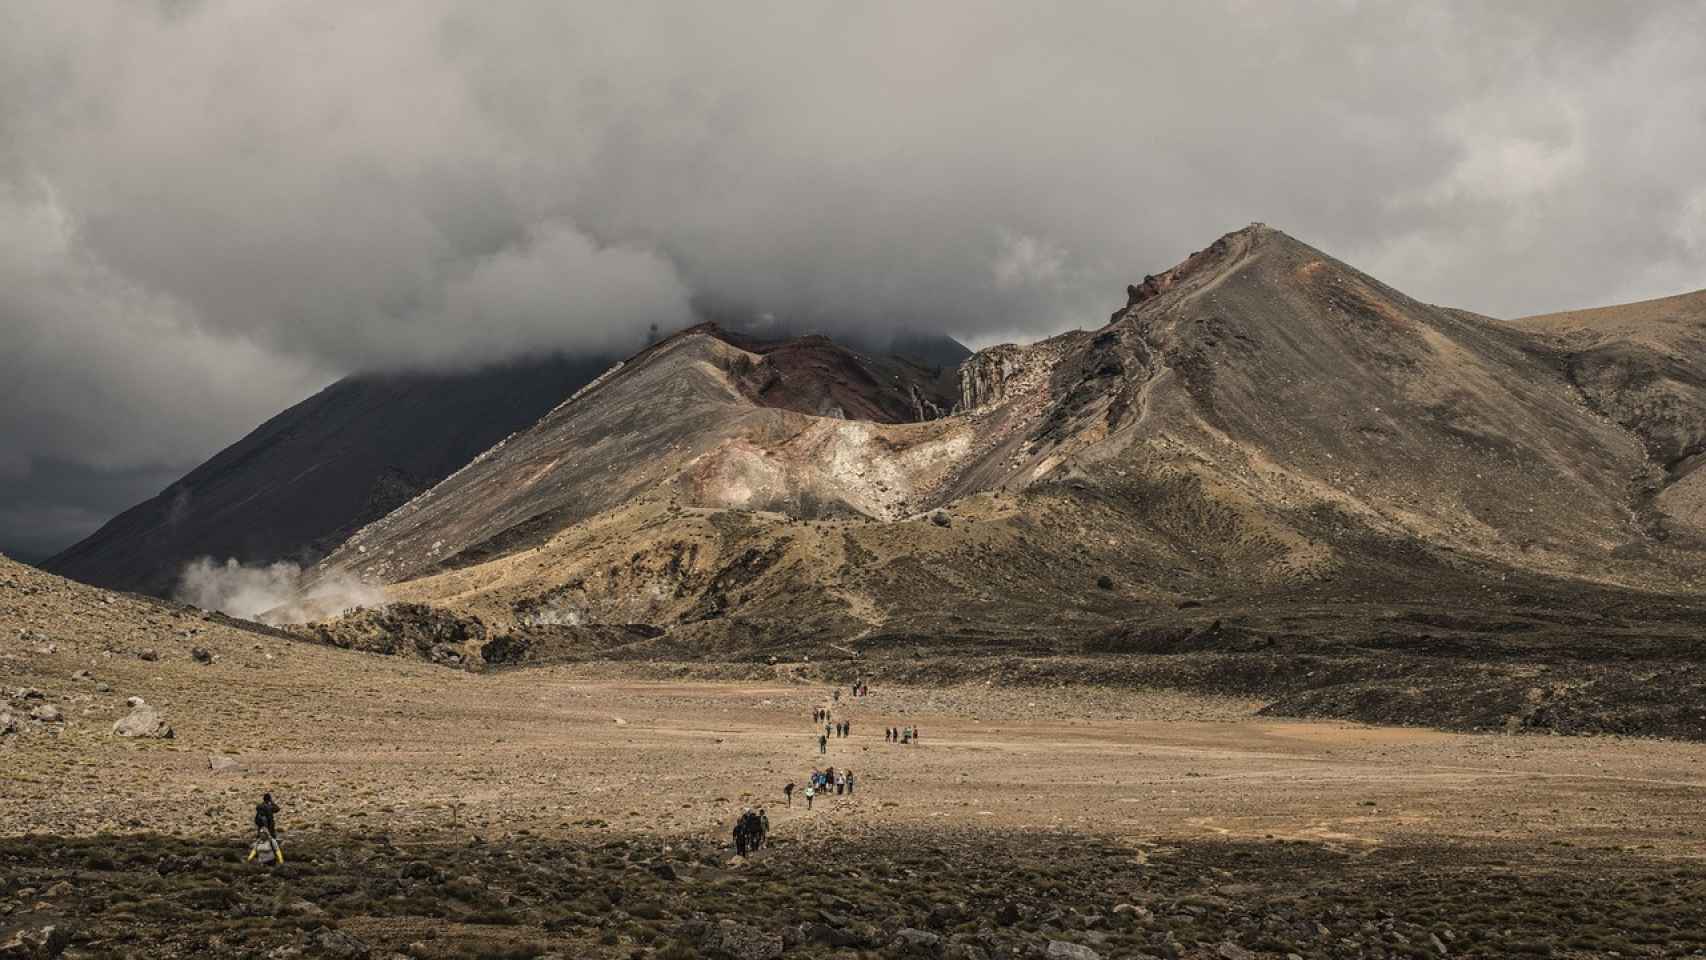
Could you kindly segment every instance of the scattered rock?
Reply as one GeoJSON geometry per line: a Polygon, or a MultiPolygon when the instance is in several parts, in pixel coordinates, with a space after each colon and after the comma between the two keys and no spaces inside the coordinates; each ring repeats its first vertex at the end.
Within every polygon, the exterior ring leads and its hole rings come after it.
{"type": "Polygon", "coordinates": [[[7,960],[50,960],[63,954],[71,939],[69,931],[53,924],[40,927],[17,931],[12,937],[0,944],[0,958],[7,960]]]}
{"type": "Polygon", "coordinates": [[[277,916],[284,917],[302,917],[317,918],[325,916],[325,912],[322,908],[303,898],[297,898],[279,904],[276,909],[277,916]]]}
{"type": "Polygon", "coordinates": [[[33,720],[44,723],[63,723],[63,717],[61,712],[56,706],[49,704],[44,704],[33,708],[30,715],[33,720]]]}
{"type": "Polygon", "coordinates": [[[144,704],[133,708],[130,714],[114,723],[112,733],[120,737],[170,739],[176,735],[173,730],[156,709],[144,704]]]}
{"type": "Polygon", "coordinates": [[[308,936],[307,943],[326,956],[351,960],[361,960],[370,956],[371,950],[366,943],[346,932],[332,927],[323,927],[308,936]]]}
{"type": "Polygon", "coordinates": [[[784,945],[781,936],[728,920],[723,920],[715,926],[708,928],[702,946],[708,954],[733,960],[776,960],[783,955],[784,945]]]}

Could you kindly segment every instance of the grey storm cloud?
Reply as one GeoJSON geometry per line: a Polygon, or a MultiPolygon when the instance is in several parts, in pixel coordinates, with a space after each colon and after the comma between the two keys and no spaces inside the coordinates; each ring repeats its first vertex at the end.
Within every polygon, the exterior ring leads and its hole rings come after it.
{"type": "Polygon", "coordinates": [[[22,513],[35,533],[60,515],[68,540],[120,505],[118,492],[56,502],[51,477],[70,469],[150,479],[187,467],[327,381],[352,370],[479,363],[539,349],[627,350],[649,327],[689,324],[697,303],[767,314],[826,331],[944,331],[976,345],[1094,325],[1123,300],[1123,286],[1253,219],[1272,223],[1428,300],[1504,316],[1660,295],[1706,286],[1706,56],[1706,1],[1437,3],[1229,0],[1159,4],[481,2],[59,3],[0,3],[0,491],[0,549],[22,513]]]}

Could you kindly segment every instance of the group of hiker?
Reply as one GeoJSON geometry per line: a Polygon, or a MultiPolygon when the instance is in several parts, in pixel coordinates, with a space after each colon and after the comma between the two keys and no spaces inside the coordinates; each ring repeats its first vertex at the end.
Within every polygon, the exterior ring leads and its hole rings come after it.
{"type": "Polygon", "coordinates": [[[748,806],[737,821],[733,829],[734,844],[737,854],[743,857],[763,846],[767,838],[769,827],[769,821],[765,811],[761,808],[755,811],[748,806]]]}
{"type": "Polygon", "coordinates": [[[916,744],[920,738],[920,729],[912,725],[901,728],[890,727],[885,730],[885,742],[909,744],[916,744]]]}

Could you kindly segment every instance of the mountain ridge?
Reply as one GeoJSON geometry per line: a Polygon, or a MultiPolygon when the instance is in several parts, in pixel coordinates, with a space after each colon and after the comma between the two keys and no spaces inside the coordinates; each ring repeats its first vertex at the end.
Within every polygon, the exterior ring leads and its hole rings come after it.
{"type": "Polygon", "coordinates": [[[994,649],[1084,643],[1201,619],[1178,611],[1209,596],[1252,628],[1300,604],[1323,637],[1343,635],[1384,589],[1390,603],[1483,605],[1490,583],[1523,583],[1537,595],[1565,598],[1571,589],[1699,592],[1702,556],[1690,543],[1652,536],[1639,491],[1653,472],[1637,438],[1581,401],[1552,346],[1485,316],[1421,303],[1273,228],[1257,224],[1232,233],[1128,290],[1128,304],[1101,328],[980,351],[959,366],[959,411],[917,424],[845,420],[763,405],[740,389],[738,371],[756,355],[697,328],[628,360],[619,372],[405,508],[362,529],[320,566],[389,584],[394,597],[462,609],[501,630],[548,610],[558,624],[653,624],[657,631],[627,650],[717,656],[836,643],[924,642],[994,649]]]}

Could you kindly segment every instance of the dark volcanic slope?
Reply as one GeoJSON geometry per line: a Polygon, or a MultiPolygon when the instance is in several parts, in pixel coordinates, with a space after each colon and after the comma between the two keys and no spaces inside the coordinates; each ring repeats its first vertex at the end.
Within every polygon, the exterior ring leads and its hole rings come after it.
{"type": "Polygon", "coordinates": [[[52,572],[102,586],[160,594],[172,589],[184,563],[202,555],[260,563],[286,558],[311,563],[364,524],[382,516],[441,479],[508,434],[529,425],[609,365],[609,359],[553,357],[463,373],[351,376],[281,413],[153,498],[119,515],[95,533],[42,565],[52,572]]]}
{"type": "Polygon", "coordinates": [[[1531,317],[1516,321],[1512,325],[1533,335],[1556,351],[1573,387],[1588,405],[1631,431],[1641,440],[1654,470],[1640,492],[1649,500],[1648,521],[1656,537],[1706,537],[1706,474],[1698,469],[1706,463],[1706,290],[1693,293],[1630,304],[1531,317]]]}

